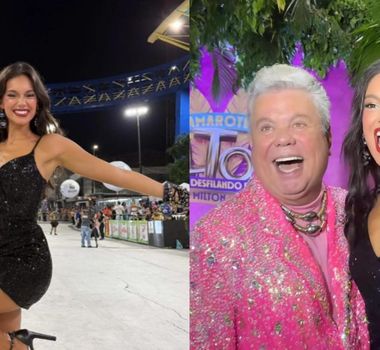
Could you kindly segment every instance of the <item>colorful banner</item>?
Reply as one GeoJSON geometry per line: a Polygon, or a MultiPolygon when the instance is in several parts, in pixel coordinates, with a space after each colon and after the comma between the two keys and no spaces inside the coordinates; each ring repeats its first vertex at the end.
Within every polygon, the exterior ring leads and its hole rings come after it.
{"type": "Polygon", "coordinates": [[[251,159],[250,141],[249,134],[249,121],[246,115],[242,114],[224,113],[209,113],[194,113],[190,116],[191,166],[190,172],[191,200],[200,203],[211,204],[213,205],[223,201],[229,196],[244,187],[248,179],[252,176],[253,170],[251,159]]]}
{"type": "Polygon", "coordinates": [[[148,222],[143,220],[139,221],[135,220],[110,220],[109,223],[110,237],[144,244],[148,244],[148,222]]]}

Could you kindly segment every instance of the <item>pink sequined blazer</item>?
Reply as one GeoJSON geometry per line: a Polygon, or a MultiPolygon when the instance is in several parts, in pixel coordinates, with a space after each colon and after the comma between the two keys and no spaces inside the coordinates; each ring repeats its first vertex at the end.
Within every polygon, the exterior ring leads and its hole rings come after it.
{"type": "Polygon", "coordinates": [[[327,187],[327,221],[328,263],[331,282],[331,299],[322,273],[307,244],[302,237],[285,218],[278,201],[265,191],[259,181],[254,178],[243,191],[217,208],[200,221],[191,237],[191,272],[190,329],[191,349],[268,349],[313,349],[369,349],[368,335],[364,304],[356,286],[350,279],[348,265],[348,246],[343,233],[345,190],[327,187]]]}

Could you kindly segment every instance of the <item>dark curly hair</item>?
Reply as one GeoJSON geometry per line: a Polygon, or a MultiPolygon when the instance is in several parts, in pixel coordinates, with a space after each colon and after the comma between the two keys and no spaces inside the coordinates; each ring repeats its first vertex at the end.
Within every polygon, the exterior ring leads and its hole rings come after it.
{"type": "Polygon", "coordinates": [[[368,67],[354,86],[355,90],[352,105],[352,118],[350,127],[345,137],[342,149],[345,161],[349,167],[349,189],[345,204],[346,215],[345,234],[352,249],[358,241],[358,237],[367,233],[368,229],[367,219],[371,209],[373,208],[380,186],[380,168],[371,156],[367,165],[363,158],[363,152],[370,153],[367,147],[364,143],[363,136],[362,119],[365,95],[369,84],[373,77],[380,73],[380,59],[368,67]]]}
{"type": "MultiPolygon", "coordinates": [[[[59,126],[58,122],[51,113],[50,108],[51,105],[49,95],[40,75],[29,63],[23,62],[17,62],[7,66],[0,71],[0,101],[2,101],[6,90],[7,82],[11,79],[23,75],[29,78],[37,98],[37,112],[30,124],[30,128],[33,133],[40,136],[50,133],[57,133],[62,134],[62,131],[59,126]]],[[[3,128],[0,132],[0,143],[8,138],[8,130],[3,128]]]]}

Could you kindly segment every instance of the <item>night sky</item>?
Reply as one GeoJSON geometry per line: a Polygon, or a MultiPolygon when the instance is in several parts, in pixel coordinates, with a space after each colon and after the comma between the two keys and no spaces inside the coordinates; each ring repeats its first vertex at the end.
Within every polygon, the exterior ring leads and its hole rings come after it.
{"type": "MultiPolygon", "coordinates": [[[[59,0],[41,1],[20,0],[14,1],[2,2],[0,18],[1,42],[0,68],[16,61],[25,61],[31,63],[42,75],[46,84],[94,79],[129,73],[173,61],[186,55],[185,51],[158,40],[153,44],[147,43],[147,38],[160,23],[180,4],[182,0],[104,0],[89,1],[59,0]]],[[[126,160],[130,166],[137,166],[137,129],[135,120],[127,120],[123,115],[123,105],[98,111],[55,115],[60,122],[67,136],[89,151],[94,143],[99,145],[98,155],[105,160],[126,160]]],[[[150,113],[141,120],[142,161],[144,165],[159,165],[167,147],[171,145],[174,137],[175,95],[149,101],[150,113]]]]}

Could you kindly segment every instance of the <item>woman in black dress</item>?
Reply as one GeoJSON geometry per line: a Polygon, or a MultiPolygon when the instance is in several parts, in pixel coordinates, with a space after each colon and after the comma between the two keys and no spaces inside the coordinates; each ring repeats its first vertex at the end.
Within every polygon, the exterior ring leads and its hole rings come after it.
{"type": "Polygon", "coordinates": [[[345,139],[343,147],[345,158],[350,168],[349,191],[346,201],[346,211],[347,219],[345,230],[350,246],[350,269],[353,277],[365,301],[371,342],[371,350],[380,349],[380,61],[377,61],[366,70],[356,85],[352,111],[352,121],[350,129],[345,139]]]}
{"type": "Polygon", "coordinates": [[[39,300],[49,287],[52,271],[51,257],[46,240],[41,228],[36,223],[37,212],[45,187],[56,168],[61,166],[81,175],[101,182],[110,183],[120,187],[170,200],[176,196],[176,187],[166,182],[162,184],[136,172],[121,170],[95,157],[83,150],[80,146],[61,135],[58,124],[51,114],[49,97],[40,77],[33,67],[26,63],[18,62],[3,69],[0,73],[0,349],[26,350],[29,342],[27,332],[14,332],[20,328],[21,318],[21,308],[27,309],[39,300]]]}

